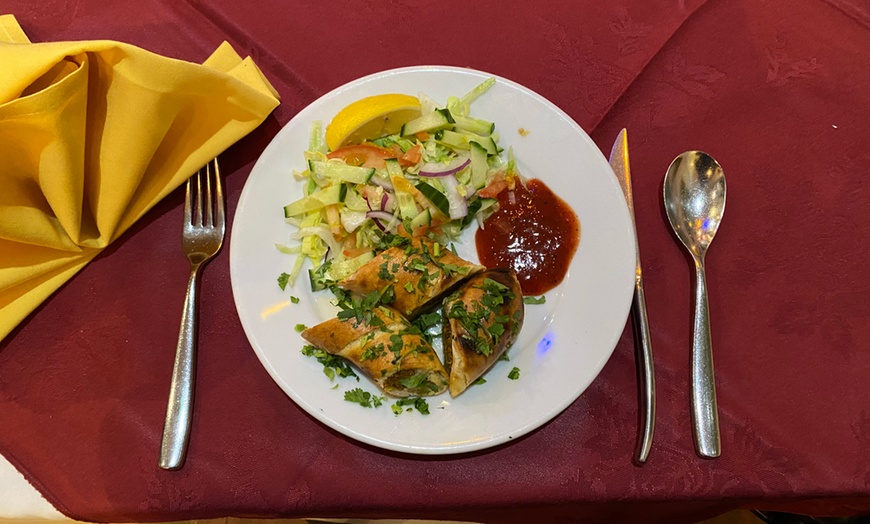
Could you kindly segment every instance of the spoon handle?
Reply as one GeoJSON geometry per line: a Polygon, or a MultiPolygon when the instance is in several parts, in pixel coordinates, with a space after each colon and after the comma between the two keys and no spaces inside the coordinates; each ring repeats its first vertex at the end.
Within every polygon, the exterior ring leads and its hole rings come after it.
{"type": "Polygon", "coordinates": [[[695,441],[698,453],[701,457],[710,458],[719,457],[721,450],[712,351],[706,280],[704,262],[702,258],[695,258],[696,280],[692,365],[692,403],[695,441]]]}

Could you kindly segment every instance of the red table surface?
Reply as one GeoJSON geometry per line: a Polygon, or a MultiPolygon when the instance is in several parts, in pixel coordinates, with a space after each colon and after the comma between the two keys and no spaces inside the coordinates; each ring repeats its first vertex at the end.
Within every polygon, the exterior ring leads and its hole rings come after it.
{"type": "Polygon", "coordinates": [[[389,68],[421,64],[465,65],[513,79],[541,93],[578,121],[606,153],[620,128],[629,128],[636,209],[657,375],[658,421],[651,458],[643,468],[631,464],[639,409],[630,322],[606,368],[583,395],[552,422],[511,444],[473,454],[442,457],[409,456],[370,448],[338,434],[306,415],[270,379],[248,343],[234,308],[229,282],[227,248],[204,271],[195,413],[187,463],[178,473],[158,470],[157,457],[187,270],[180,244],[182,192],[176,191],[37,310],[0,344],[0,450],[56,507],[72,518],[100,521],[158,521],[227,516],[300,517],[436,518],[496,522],[690,522],[738,507],[826,514],[870,512],[870,353],[870,303],[867,284],[870,141],[870,11],[860,0],[544,1],[512,5],[495,1],[419,3],[399,0],[367,3],[294,1],[136,2],[0,0],[0,12],[14,13],[33,42],[76,39],[116,39],[173,57],[201,62],[224,39],[255,59],[282,96],[282,104],[261,127],[222,155],[231,217],[254,161],[282,125],[318,96],[356,77],[389,68]],[[723,454],[718,460],[702,460],[694,454],[688,405],[693,272],[664,217],[661,189],[664,172],[674,156],[687,149],[704,149],[721,161],[729,181],[725,218],[707,259],[723,454]]]}

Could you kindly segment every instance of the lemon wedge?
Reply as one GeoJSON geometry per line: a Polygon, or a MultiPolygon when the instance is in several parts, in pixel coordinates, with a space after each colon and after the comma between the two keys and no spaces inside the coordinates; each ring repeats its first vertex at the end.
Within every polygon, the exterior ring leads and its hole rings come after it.
{"type": "Polygon", "coordinates": [[[328,148],[334,151],[343,145],[357,143],[367,139],[371,140],[399,132],[403,124],[422,115],[419,100],[413,96],[402,94],[383,94],[363,98],[350,104],[339,111],[326,128],[325,137],[328,148]]]}

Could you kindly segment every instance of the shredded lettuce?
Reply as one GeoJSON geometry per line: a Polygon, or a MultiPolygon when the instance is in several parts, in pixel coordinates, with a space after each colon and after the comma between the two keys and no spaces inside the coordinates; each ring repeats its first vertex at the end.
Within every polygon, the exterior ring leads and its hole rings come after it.
{"type": "Polygon", "coordinates": [[[471,105],[496,83],[491,77],[460,97],[450,96],[443,106],[424,93],[418,95],[421,106],[422,117],[442,118],[436,111],[452,116],[436,127],[420,127],[422,132],[377,137],[366,143],[396,155],[396,160],[380,161],[387,166],[371,168],[368,174],[354,167],[353,183],[346,180],[348,169],[329,166],[361,165],[366,158],[345,157],[329,158],[321,121],[313,122],[310,129],[308,148],[302,153],[307,169],[292,172],[293,178],[301,182],[302,202],[296,201],[285,207],[285,219],[296,230],[289,235],[290,242],[275,244],[278,251],[297,257],[286,279],[291,287],[307,262],[314,268],[322,267],[327,260],[338,267],[361,256],[371,256],[385,244],[385,239],[392,233],[426,235],[445,245],[459,238],[464,228],[476,222],[480,224],[498,208],[490,197],[482,206],[478,192],[495,180],[509,177],[517,170],[512,150],[507,152],[507,162],[502,157],[493,123],[471,116],[471,105]],[[470,165],[454,172],[452,167],[469,155],[470,141],[487,143],[486,174],[484,187],[480,186],[480,163],[478,163],[477,187],[473,184],[470,165]],[[417,189],[427,183],[442,195],[433,194],[430,188],[417,189]],[[438,201],[449,204],[439,208],[438,201]]]}

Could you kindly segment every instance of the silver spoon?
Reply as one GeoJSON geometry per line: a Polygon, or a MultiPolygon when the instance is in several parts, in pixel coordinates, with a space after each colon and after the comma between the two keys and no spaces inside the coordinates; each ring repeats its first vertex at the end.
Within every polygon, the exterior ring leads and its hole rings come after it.
{"type": "Polygon", "coordinates": [[[721,448],[715,387],[704,258],[722,219],[726,200],[726,183],[723,169],[712,157],[702,151],[688,151],[678,156],[671,164],[665,176],[663,192],[664,204],[669,221],[676,234],[691,254],[695,263],[696,277],[692,361],[692,404],[694,435],[698,454],[703,457],[714,458],[720,456],[721,448]]]}

